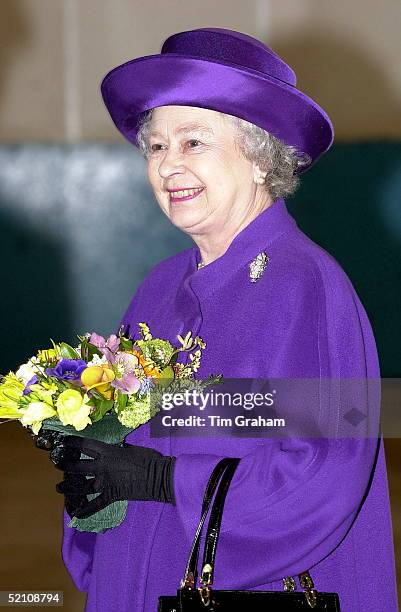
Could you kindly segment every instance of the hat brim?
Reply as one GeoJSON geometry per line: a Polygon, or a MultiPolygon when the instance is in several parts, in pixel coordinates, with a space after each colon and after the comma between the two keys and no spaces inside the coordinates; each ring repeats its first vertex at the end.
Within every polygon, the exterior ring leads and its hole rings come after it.
{"type": "Polygon", "coordinates": [[[167,53],[141,57],[116,67],[105,76],[101,84],[101,94],[110,115],[117,128],[129,142],[137,146],[138,119],[141,113],[152,108],[168,105],[180,105],[200,107],[222,112],[242,118],[264,129],[283,141],[310,155],[312,162],[303,168],[300,173],[310,169],[318,158],[330,148],[334,138],[333,126],[326,112],[312,99],[298,89],[264,73],[224,62],[210,61],[187,55],[167,53]]]}

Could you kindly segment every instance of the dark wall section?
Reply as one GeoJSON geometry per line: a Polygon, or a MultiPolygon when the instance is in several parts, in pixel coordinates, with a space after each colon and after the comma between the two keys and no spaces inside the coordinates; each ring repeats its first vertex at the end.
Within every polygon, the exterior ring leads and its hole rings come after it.
{"type": "Polygon", "coordinates": [[[401,145],[397,143],[362,144],[337,145],[319,161],[317,165],[304,175],[301,186],[294,198],[287,201],[288,207],[302,229],[336,258],[350,278],[367,312],[373,328],[378,348],[383,377],[401,377],[401,145]]]}
{"type": "MultiPolygon", "coordinates": [[[[137,286],[154,264],[166,257],[191,245],[192,241],[173,226],[158,208],[147,181],[145,161],[132,146],[88,144],[75,146],[35,145],[0,147],[0,251],[2,267],[0,304],[2,348],[0,352],[0,372],[5,374],[40,348],[48,345],[48,339],[76,341],[75,334],[91,331],[107,334],[114,329],[137,286]]],[[[400,344],[401,340],[401,210],[401,144],[395,143],[335,145],[301,180],[301,186],[293,198],[287,199],[288,207],[302,229],[336,258],[350,277],[367,311],[373,327],[379,351],[383,377],[401,376],[400,344]]]]}

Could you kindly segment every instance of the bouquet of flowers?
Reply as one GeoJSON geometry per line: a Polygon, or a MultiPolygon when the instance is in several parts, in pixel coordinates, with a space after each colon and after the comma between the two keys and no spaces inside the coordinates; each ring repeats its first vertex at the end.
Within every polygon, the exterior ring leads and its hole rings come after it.
{"type": "MultiPolygon", "coordinates": [[[[194,375],[200,367],[202,350],[207,346],[198,335],[194,339],[189,331],[185,337],[177,336],[180,346],[175,347],[167,339],[153,338],[147,323],[139,323],[140,338],[135,341],[124,335],[124,325],[120,328],[118,335],[112,334],[107,339],[95,333],[87,333],[78,337],[80,343],[75,348],[64,342],[57,343],[51,340],[52,348],[40,350],[18,369],[15,373],[11,371],[0,379],[0,419],[17,419],[37,437],[40,430],[51,431],[60,438],[72,434],[99,440],[106,443],[123,445],[125,437],[132,431],[152,418],[160,409],[160,402],[164,391],[173,392],[184,387],[200,391],[206,386],[221,381],[221,375],[211,376],[203,381],[194,379],[194,375]],[[189,352],[189,364],[179,363],[177,359],[180,352],[189,352]]],[[[100,532],[119,525],[125,517],[128,501],[116,501],[87,518],[73,518],[68,525],[79,530],[100,532]]],[[[99,494],[87,494],[88,501],[99,494]]]]}

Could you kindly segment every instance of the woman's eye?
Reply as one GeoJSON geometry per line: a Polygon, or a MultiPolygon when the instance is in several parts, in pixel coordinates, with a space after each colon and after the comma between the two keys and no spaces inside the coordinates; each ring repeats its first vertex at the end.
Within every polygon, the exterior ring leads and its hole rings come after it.
{"type": "MultiPolygon", "coordinates": [[[[150,146],[150,152],[152,153],[161,151],[163,149],[164,145],[160,143],[155,143],[150,146]]],[[[189,148],[196,148],[198,145],[202,144],[199,140],[195,139],[191,139],[187,141],[186,140],[186,145],[189,145],[189,148]]]]}
{"type": "Polygon", "coordinates": [[[150,146],[150,151],[153,152],[160,151],[162,146],[164,145],[158,143],[150,146]]]}
{"type": "MultiPolygon", "coordinates": [[[[193,145],[191,144],[195,143],[195,146],[201,144],[199,140],[195,139],[191,139],[187,141],[187,143],[193,145]]],[[[192,145],[190,148],[194,148],[192,145]]]]}

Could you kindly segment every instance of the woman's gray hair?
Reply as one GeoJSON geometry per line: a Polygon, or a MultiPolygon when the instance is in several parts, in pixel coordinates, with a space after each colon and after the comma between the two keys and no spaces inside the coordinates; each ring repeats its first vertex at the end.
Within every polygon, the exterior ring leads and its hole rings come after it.
{"type": "MultiPolygon", "coordinates": [[[[286,145],[282,141],[263,129],[243,119],[223,113],[218,113],[234,127],[236,135],[236,144],[246,159],[257,164],[262,172],[267,172],[264,185],[269,195],[273,201],[281,197],[285,197],[293,194],[299,186],[300,179],[297,173],[304,166],[311,162],[311,157],[307,154],[290,145],[286,145]]],[[[147,160],[149,153],[148,139],[153,108],[141,114],[137,139],[138,145],[143,155],[147,160]]]]}

